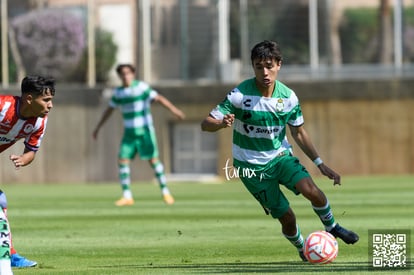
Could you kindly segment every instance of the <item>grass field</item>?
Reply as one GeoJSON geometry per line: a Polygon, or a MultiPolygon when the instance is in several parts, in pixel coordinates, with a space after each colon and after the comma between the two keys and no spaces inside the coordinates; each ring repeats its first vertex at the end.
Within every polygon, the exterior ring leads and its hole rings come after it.
{"type": "MultiPolygon", "coordinates": [[[[38,267],[29,269],[14,269],[15,274],[254,274],[413,274],[409,270],[377,272],[368,270],[368,229],[410,229],[414,234],[414,176],[382,177],[344,177],[342,186],[333,187],[330,182],[322,178],[315,179],[329,197],[338,222],[360,234],[360,242],[350,247],[339,240],[339,255],[334,263],[324,266],[317,266],[300,262],[296,251],[281,234],[279,223],[264,214],[261,208],[245,189],[239,181],[228,181],[220,184],[171,183],[170,187],[178,201],[172,206],[167,206],[161,200],[158,188],[155,184],[133,184],[137,204],[131,207],[117,208],[112,204],[120,195],[119,184],[49,185],[23,185],[3,184],[2,189],[6,192],[9,202],[9,217],[14,237],[14,245],[20,254],[39,262],[38,267]]],[[[285,192],[288,196],[304,235],[323,228],[305,198],[285,192]]]]}

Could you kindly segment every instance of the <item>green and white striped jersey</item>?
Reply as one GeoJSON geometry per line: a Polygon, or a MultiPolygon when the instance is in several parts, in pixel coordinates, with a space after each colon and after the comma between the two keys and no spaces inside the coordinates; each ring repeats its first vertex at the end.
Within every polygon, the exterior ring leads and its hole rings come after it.
{"type": "Polygon", "coordinates": [[[295,126],[301,126],[304,122],[298,98],[294,92],[280,81],[276,81],[274,93],[271,98],[263,97],[257,88],[254,77],[243,82],[237,87],[230,92],[227,96],[216,108],[211,111],[210,115],[216,119],[223,119],[225,114],[235,114],[235,120],[233,126],[233,153],[234,163],[240,166],[265,165],[283,151],[291,149],[286,137],[286,123],[295,126]]]}
{"type": "Polygon", "coordinates": [[[117,87],[114,92],[108,105],[114,108],[119,107],[121,111],[126,135],[141,135],[149,130],[153,130],[153,121],[150,108],[151,102],[158,94],[155,90],[153,90],[146,82],[134,80],[130,87],[117,87]]]}

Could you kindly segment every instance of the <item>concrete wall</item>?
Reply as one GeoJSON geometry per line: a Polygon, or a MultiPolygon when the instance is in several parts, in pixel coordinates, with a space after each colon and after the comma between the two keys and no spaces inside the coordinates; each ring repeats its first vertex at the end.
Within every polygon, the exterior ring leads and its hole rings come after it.
{"type": "MultiPolygon", "coordinates": [[[[305,119],[305,124],[322,156],[326,162],[343,174],[399,174],[414,173],[414,115],[412,111],[414,100],[414,79],[407,80],[391,80],[349,81],[314,83],[310,86],[303,83],[292,83],[291,87],[298,91],[298,95],[302,100],[305,119]]],[[[308,167],[314,167],[310,161],[306,160],[305,163],[309,163],[308,167]]]]}
{"type": "MultiPolygon", "coordinates": [[[[325,162],[343,174],[399,174],[414,173],[414,112],[414,79],[395,79],[391,80],[302,82],[286,82],[299,96],[305,118],[305,125],[325,162]]],[[[107,98],[103,97],[102,88],[93,89],[77,86],[58,87],[43,144],[34,162],[29,166],[16,171],[7,156],[13,153],[21,153],[23,149],[22,141],[0,155],[0,182],[96,182],[117,181],[117,152],[122,133],[121,116],[116,112],[103,128],[97,141],[93,140],[91,134],[107,102],[107,98]]],[[[154,87],[187,113],[187,121],[199,123],[217,103],[221,101],[234,85],[180,85],[167,87],[154,87]]],[[[170,125],[176,122],[167,110],[154,104],[153,110],[161,156],[167,172],[171,171],[170,125]]],[[[227,129],[217,133],[219,141],[217,171],[222,176],[226,159],[231,158],[231,130],[227,129]]],[[[146,162],[135,160],[132,167],[132,176],[134,181],[147,180],[153,177],[152,170],[146,162]]],[[[295,151],[312,173],[318,173],[312,162],[306,159],[296,146],[295,151]]],[[[2,93],[18,94],[17,89],[10,89],[2,93]]]]}

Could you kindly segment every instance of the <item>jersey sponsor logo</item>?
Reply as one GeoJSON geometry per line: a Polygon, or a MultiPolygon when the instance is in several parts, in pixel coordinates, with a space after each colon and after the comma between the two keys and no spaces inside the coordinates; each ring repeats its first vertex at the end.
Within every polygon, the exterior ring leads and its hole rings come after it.
{"type": "Polygon", "coordinates": [[[250,126],[247,124],[243,124],[243,127],[247,134],[248,133],[249,133],[255,129],[255,127],[251,125],[250,126]]]}
{"type": "Polygon", "coordinates": [[[256,128],[256,129],[255,133],[260,134],[260,133],[265,134],[270,134],[275,133],[276,135],[279,131],[279,128],[256,128]]]}
{"type": "Polygon", "coordinates": [[[8,138],[3,136],[4,137],[0,137],[0,143],[5,144],[11,143],[12,141],[12,140],[8,138]]]}
{"type": "Polygon", "coordinates": [[[247,134],[251,133],[262,134],[268,134],[266,135],[274,134],[278,134],[278,133],[280,130],[281,129],[277,127],[273,128],[267,128],[255,127],[251,125],[245,124],[243,124],[243,127],[247,134]]]}

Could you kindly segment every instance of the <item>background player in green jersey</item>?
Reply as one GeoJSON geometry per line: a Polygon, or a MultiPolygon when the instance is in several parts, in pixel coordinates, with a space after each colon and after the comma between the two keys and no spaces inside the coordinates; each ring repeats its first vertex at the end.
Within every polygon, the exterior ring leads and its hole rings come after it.
{"type": "Polygon", "coordinates": [[[135,68],[130,64],[121,64],[115,69],[122,82],[122,86],[116,88],[107,108],[103,113],[101,118],[93,133],[93,137],[96,138],[101,127],[105,123],[112,113],[115,107],[119,107],[123,115],[124,129],[124,133],[120,147],[119,154],[119,176],[120,182],[123,192],[123,197],[114,203],[118,206],[134,205],[134,201],[130,187],[130,162],[138,153],[141,159],[148,160],[151,166],[155,170],[155,175],[159,183],[164,201],[168,204],[174,204],[174,199],[167,186],[166,179],[164,173],[164,168],[158,157],[158,151],[155,132],[150,108],[151,102],[158,102],[169,110],[174,115],[179,119],[185,119],[184,113],[163,96],[159,94],[144,82],[135,79],[135,68]]]}
{"type": "Polygon", "coordinates": [[[294,92],[276,79],[282,63],[282,56],[278,44],[272,41],[263,41],[255,46],[251,52],[251,61],[255,77],[244,81],[231,91],[227,96],[201,123],[202,130],[212,132],[228,127],[233,126],[233,164],[239,171],[240,178],[246,187],[272,217],[280,221],[284,235],[298,250],[302,260],[306,261],[303,252],[304,239],[296,222],[295,214],[290,207],[288,201],[280,189],[279,185],[283,185],[296,194],[301,194],[310,201],[315,212],[319,216],[327,231],[349,244],[357,242],[359,238],[357,234],[342,227],[336,222],[329,203],[325,195],[316,185],[307,171],[291,153],[290,146],[286,139],[286,125],[289,126],[293,139],[303,151],[318,167],[322,174],[333,180],[334,185],[340,185],[340,176],[323,162],[304,127],[304,121],[299,102],[294,92]]]}

